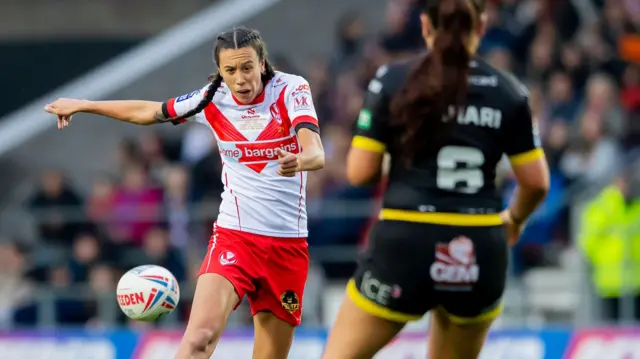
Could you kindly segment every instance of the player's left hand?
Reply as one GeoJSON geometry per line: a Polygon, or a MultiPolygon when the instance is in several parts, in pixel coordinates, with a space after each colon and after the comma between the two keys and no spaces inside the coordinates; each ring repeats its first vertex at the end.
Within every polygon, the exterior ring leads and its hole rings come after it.
{"type": "Polygon", "coordinates": [[[298,156],[292,153],[283,150],[277,147],[276,152],[278,156],[279,168],[277,171],[278,175],[285,177],[294,177],[299,170],[299,165],[298,156]]]}

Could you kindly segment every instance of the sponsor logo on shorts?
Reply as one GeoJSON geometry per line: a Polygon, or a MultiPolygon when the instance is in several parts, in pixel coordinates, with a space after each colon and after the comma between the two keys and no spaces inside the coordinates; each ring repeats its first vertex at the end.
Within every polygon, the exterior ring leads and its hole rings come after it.
{"type": "Polygon", "coordinates": [[[363,276],[360,286],[360,292],[369,299],[381,305],[386,306],[388,305],[391,299],[396,299],[400,298],[402,294],[402,290],[400,286],[395,284],[391,285],[383,283],[372,275],[371,271],[366,271],[363,276]]]}
{"type": "Polygon", "coordinates": [[[269,142],[241,143],[224,142],[218,141],[219,152],[226,160],[243,163],[250,162],[264,162],[277,160],[276,148],[295,154],[301,152],[296,137],[292,136],[275,141],[269,142]]]}
{"type": "Polygon", "coordinates": [[[224,266],[229,265],[235,264],[237,262],[237,258],[235,254],[233,252],[229,251],[225,251],[220,254],[219,259],[220,264],[224,266]]]}
{"type": "Polygon", "coordinates": [[[282,307],[290,313],[294,313],[300,309],[300,302],[298,294],[292,290],[287,290],[280,295],[281,303],[282,307]]]}
{"type": "Polygon", "coordinates": [[[479,268],[476,262],[475,251],[473,243],[469,238],[462,236],[454,238],[450,243],[436,243],[435,260],[430,269],[430,275],[436,284],[435,288],[438,290],[459,291],[468,291],[472,289],[472,285],[479,279],[479,268]]]}

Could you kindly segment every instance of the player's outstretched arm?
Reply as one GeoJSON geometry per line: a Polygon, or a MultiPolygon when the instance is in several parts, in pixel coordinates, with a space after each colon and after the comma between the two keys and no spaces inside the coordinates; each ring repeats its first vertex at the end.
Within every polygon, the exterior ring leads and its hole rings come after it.
{"type": "Polygon", "coordinates": [[[77,113],[89,113],[109,117],[114,119],[139,125],[150,125],[162,122],[165,118],[162,111],[162,103],[160,102],[133,100],[115,101],[95,101],[71,99],[61,98],[45,106],[45,111],[58,116],[58,128],[61,129],[67,126],[71,120],[71,116],[77,113]]]}

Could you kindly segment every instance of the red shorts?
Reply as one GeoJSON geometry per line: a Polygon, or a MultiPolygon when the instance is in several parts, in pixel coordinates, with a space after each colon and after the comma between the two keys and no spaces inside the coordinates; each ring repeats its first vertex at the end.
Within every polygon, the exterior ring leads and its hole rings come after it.
{"type": "Polygon", "coordinates": [[[251,308],[252,316],[262,311],[269,311],[282,320],[296,326],[300,324],[301,320],[303,294],[308,272],[309,258],[306,238],[283,238],[271,237],[222,228],[215,226],[213,235],[210,240],[207,252],[200,270],[200,274],[215,273],[224,277],[232,283],[241,301],[246,294],[251,308]]]}

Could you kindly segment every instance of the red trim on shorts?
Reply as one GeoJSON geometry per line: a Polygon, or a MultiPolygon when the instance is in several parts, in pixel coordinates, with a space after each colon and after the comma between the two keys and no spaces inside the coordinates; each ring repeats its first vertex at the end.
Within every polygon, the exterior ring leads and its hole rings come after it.
{"type": "Polygon", "coordinates": [[[207,263],[206,272],[210,272],[211,261],[213,254],[215,250],[217,240],[217,236],[216,232],[217,226],[215,222],[214,223],[213,227],[213,232],[211,245],[208,253],[207,254],[207,263]]]}
{"type": "Polygon", "coordinates": [[[293,127],[297,126],[301,123],[309,123],[316,126],[317,127],[319,127],[318,122],[318,120],[312,116],[306,115],[296,117],[293,121],[293,127]]]}

